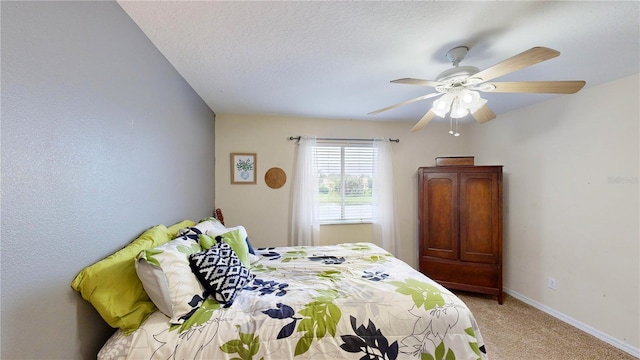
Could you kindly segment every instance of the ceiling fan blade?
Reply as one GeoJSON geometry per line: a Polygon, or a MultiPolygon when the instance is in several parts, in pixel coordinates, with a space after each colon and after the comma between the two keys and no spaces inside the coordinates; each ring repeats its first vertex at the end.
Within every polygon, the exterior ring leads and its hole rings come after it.
{"type": "Polygon", "coordinates": [[[429,80],[425,80],[412,78],[401,78],[403,79],[392,80],[391,83],[408,84],[412,85],[429,86],[434,87],[442,85],[443,83],[441,82],[429,80]]]}
{"type": "Polygon", "coordinates": [[[411,132],[417,131],[425,126],[432,120],[435,115],[430,109],[416,124],[411,130],[411,132]]]}
{"type": "Polygon", "coordinates": [[[412,99],[399,103],[371,112],[367,115],[371,115],[386,111],[395,108],[409,104],[418,101],[437,96],[442,95],[442,93],[432,93],[425,95],[412,99]]]}
{"type": "Polygon", "coordinates": [[[490,108],[485,104],[484,106],[474,113],[472,115],[477,122],[481,124],[485,123],[495,118],[496,116],[490,108]]]}
{"type": "Polygon", "coordinates": [[[539,93],[562,94],[572,94],[581,90],[586,83],[585,81],[533,81],[531,82],[500,82],[485,84],[495,86],[495,89],[491,90],[487,89],[484,91],[503,93],[539,93]]]}
{"type": "Polygon", "coordinates": [[[477,73],[472,76],[472,78],[480,78],[484,82],[516,71],[521,69],[558,56],[560,53],[555,50],[543,47],[535,47],[530,49],[503,61],[477,73]]]}

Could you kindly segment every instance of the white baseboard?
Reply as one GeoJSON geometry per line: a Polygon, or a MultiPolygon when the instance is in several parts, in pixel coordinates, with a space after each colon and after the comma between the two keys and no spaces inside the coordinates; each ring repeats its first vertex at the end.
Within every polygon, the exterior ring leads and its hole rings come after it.
{"type": "Polygon", "coordinates": [[[504,292],[523,302],[536,308],[554,317],[579,329],[635,357],[640,358],[640,348],[636,348],[624,342],[585,324],[544,305],[510,289],[505,288],[504,292]]]}

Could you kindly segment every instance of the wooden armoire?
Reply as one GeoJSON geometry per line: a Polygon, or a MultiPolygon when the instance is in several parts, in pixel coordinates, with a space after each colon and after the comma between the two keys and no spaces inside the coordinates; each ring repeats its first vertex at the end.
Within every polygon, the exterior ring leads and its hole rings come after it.
{"type": "Polygon", "coordinates": [[[419,263],[420,271],[449,289],[453,289],[497,295],[499,304],[503,304],[502,263],[502,166],[470,166],[449,166],[421,167],[418,172],[419,190],[419,263]]]}

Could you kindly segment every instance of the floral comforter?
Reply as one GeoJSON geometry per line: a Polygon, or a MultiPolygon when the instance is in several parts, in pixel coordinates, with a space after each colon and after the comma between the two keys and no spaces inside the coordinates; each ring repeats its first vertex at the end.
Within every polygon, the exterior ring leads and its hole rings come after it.
{"type": "Polygon", "coordinates": [[[379,247],[369,243],[350,243],[332,246],[263,248],[255,251],[262,259],[252,265],[251,271],[256,277],[240,293],[231,307],[223,308],[210,298],[182,325],[171,325],[165,315],[158,311],[152,314],[139,329],[126,337],[119,329],[105,344],[98,355],[98,359],[373,359],[487,359],[481,334],[470,311],[461,300],[444,288],[379,247]]]}

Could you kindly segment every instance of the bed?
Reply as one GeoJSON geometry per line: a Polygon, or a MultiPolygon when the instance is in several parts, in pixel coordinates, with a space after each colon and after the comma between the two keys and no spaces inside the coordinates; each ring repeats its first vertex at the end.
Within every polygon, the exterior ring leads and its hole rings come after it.
{"type": "MultiPolygon", "coordinates": [[[[159,244],[151,248],[146,244],[132,249],[135,274],[143,284],[142,297],[152,304],[135,321],[121,320],[129,314],[126,309],[112,321],[93,297],[98,287],[82,288],[89,276],[84,269],[71,286],[91,302],[111,325],[119,328],[102,347],[97,359],[439,359],[488,359],[482,337],[472,313],[461,300],[448,290],[372,243],[346,243],[338,245],[310,247],[306,246],[259,248],[254,250],[243,227],[226,228],[219,220],[208,218],[193,225],[183,222],[170,227],[159,244]],[[203,273],[217,275],[207,278],[203,273]],[[155,275],[156,282],[149,281],[155,275]]],[[[131,267],[130,260],[123,260],[123,266],[131,267]]]]}

